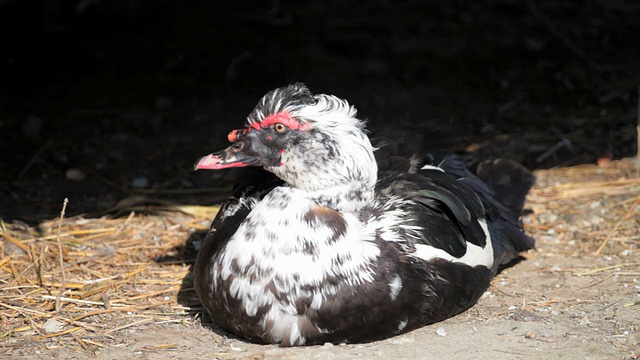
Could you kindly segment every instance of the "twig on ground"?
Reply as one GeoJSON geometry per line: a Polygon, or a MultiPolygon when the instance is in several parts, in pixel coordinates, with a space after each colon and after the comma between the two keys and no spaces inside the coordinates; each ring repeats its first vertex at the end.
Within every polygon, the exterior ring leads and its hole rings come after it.
{"type": "Polygon", "coordinates": [[[560,149],[564,147],[570,148],[571,150],[571,143],[569,139],[564,138],[562,140],[555,144],[544,153],[535,159],[536,163],[540,163],[547,159],[548,157],[553,155],[560,149]]]}
{"type": "Polygon", "coordinates": [[[63,331],[45,335],[36,337],[35,336],[34,340],[41,340],[49,338],[61,336],[67,334],[81,329],[81,327],[74,327],[76,328],[71,328],[63,331]]]}
{"type": "Polygon", "coordinates": [[[105,334],[110,334],[127,328],[140,325],[143,324],[153,321],[153,319],[151,318],[147,318],[131,323],[106,331],[105,334]]]}
{"type": "Polygon", "coordinates": [[[55,297],[50,295],[42,295],[40,298],[44,300],[56,300],[56,303],[61,302],[65,302],[81,304],[95,305],[104,306],[104,303],[102,302],[91,301],[76,299],[59,296],[59,295],[55,297]]]}
{"type": "Polygon", "coordinates": [[[609,270],[617,269],[623,267],[640,265],[640,262],[636,262],[632,263],[628,263],[612,265],[604,267],[591,270],[586,272],[581,273],[577,273],[574,275],[579,276],[585,276],[594,275],[594,274],[609,270]]]}
{"type": "Polygon", "coordinates": [[[621,224],[631,217],[631,216],[637,212],[635,210],[638,205],[640,205],[640,196],[638,196],[636,200],[630,207],[626,214],[615,224],[614,228],[610,231],[605,239],[594,253],[594,257],[600,254],[600,253],[606,245],[609,240],[617,230],[621,224]]]}
{"type": "Polygon", "coordinates": [[[62,244],[60,240],[60,236],[62,223],[65,213],[68,202],[68,198],[64,198],[62,209],[60,215],[60,220],[58,225],[57,238],[56,237],[59,253],[59,260],[61,271],[62,279],[62,283],[59,291],[55,301],[55,309],[56,313],[59,313],[61,309],[61,299],[64,292],[66,288],[66,276],[64,266],[64,258],[62,244]]]}
{"type": "Polygon", "coordinates": [[[558,128],[552,125],[551,130],[560,140],[559,142],[555,144],[541,155],[535,159],[538,164],[542,162],[552,155],[555,156],[556,152],[563,147],[568,149],[572,154],[576,153],[575,149],[572,144],[571,140],[567,138],[564,134],[562,134],[558,128]]]}
{"type": "Polygon", "coordinates": [[[636,140],[637,144],[636,153],[636,176],[640,177],[640,86],[638,86],[638,124],[636,127],[636,140]]]}
{"type": "Polygon", "coordinates": [[[551,127],[551,131],[561,140],[565,141],[565,145],[570,152],[574,154],[576,153],[576,151],[572,144],[571,140],[566,137],[556,126],[552,125],[551,127]]]}

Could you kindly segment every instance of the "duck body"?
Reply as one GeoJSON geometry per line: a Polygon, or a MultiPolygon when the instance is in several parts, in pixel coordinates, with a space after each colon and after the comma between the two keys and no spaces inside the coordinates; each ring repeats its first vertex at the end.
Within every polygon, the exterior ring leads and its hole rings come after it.
{"type": "MultiPolygon", "coordinates": [[[[221,328],[255,342],[279,344],[283,346],[370,341],[385,338],[451,317],[473,306],[486,289],[499,268],[533,246],[533,240],[522,232],[518,216],[500,204],[491,187],[469,172],[458,157],[431,158],[435,163],[415,172],[378,172],[372,148],[352,107],[342,100],[326,95],[312,95],[301,83],[267,93],[249,117],[247,129],[232,132],[229,137],[234,143],[231,147],[201,159],[195,168],[212,169],[257,165],[275,174],[281,181],[262,181],[240,189],[221,209],[204,241],[194,268],[196,290],[203,306],[221,328]]],[[[514,165],[515,171],[527,171],[514,165]]]]}

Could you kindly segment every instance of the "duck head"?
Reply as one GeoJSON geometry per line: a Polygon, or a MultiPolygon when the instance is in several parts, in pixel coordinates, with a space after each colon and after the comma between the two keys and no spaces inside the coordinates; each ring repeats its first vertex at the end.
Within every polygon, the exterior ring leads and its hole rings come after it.
{"type": "Polygon", "coordinates": [[[273,90],[266,94],[247,118],[246,128],[231,131],[227,138],[233,144],[227,148],[203,157],[195,164],[195,169],[222,169],[249,166],[260,166],[273,173],[292,187],[310,192],[329,192],[344,188],[360,189],[359,192],[371,192],[377,179],[377,166],[370,141],[365,133],[364,123],[356,117],[357,110],[346,101],[331,95],[319,94],[313,95],[304,84],[300,83],[273,90]]]}

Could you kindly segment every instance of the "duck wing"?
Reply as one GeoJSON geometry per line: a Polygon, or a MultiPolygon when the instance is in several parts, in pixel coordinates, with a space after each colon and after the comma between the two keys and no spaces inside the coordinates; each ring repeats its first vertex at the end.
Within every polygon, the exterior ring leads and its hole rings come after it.
{"type": "Polygon", "coordinates": [[[395,194],[400,194],[403,198],[410,200],[408,204],[401,205],[406,213],[406,220],[409,226],[423,229],[418,236],[418,243],[430,246],[444,251],[455,258],[462,258],[467,251],[468,242],[483,248],[486,244],[486,236],[478,220],[484,218],[484,208],[479,198],[471,189],[440,170],[425,170],[417,174],[405,173],[396,175],[392,181],[384,186],[382,198],[387,197],[391,198],[395,194]]]}
{"type": "Polygon", "coordinates": [[[511,253],[511,257],[515,253],[532,249],[535,245],[535,240],[522,231],[523,225],[520,219],[522,214],[526,195],[535,183],[535,176],[521,164],[509,159],[498,159],[485,161],[479,164],[477,170],[477,175],[471,172],[465,165],[465,156],[457,154],[447,154],[440,152],[428,154],[426,158],[427,164],[441,167],[445,173],[452,175],[459,182],[469,187],[477,194],[483,205],[491,236],[494,240],[494,245],[498,247],[496,255],[511,253]]]}
{"type": "Polygon", "coordinates": [[[471,256],[463,259],[472,245],[481,249],[485,249],[489,240],[493,249],[493,263],[489,265],[496,270],[501,265],[513,260],[519,252],[533,248],[534,240],[523,232],[519,214],[515,214],[498,201],[491,185],[483,181],[467,169],[461,157],[454,155],[445,156],[440,155],[436,162],[429,163],[415,174],[403,173],[385,176],[387,180],[380,183],[381,197],[389,199],[395,194],[399,195],[410,201],[402,207],[406,213],[408,228],[422,229],[407,237],[414,245],[426,245],[434,250],[427,253],[439,258],[438,250],[444,251],[447,259],[469,261],[469,265],[477,265],[471,256]]]}

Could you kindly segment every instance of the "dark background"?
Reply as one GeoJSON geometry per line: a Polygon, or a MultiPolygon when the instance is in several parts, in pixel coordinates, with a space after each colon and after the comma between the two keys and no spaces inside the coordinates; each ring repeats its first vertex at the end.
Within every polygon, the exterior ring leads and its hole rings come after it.
{"type": "Polygon", "coordinates": [[[473,150],[479,159],[500,156],[516,159],[531,168],[593,163],[599,158],[633,156],[636,151],[635,129],[640,67],[640,3],[634,0],[538,1],[495,0],[479,1],[299,1],[55,0],[0,0],[0,218],[30,221],[57,216],[64,197],[71,199],[66,215],[105,212],[122,199],[138,194],[147,203],[159,198],[205,205],[223,197],[235,172],[191,172],[195,159],[225,145],[228,130],[240,127],[260,96],[270,89],[302,80],[316,93],[331,93],[348,99],[368,121],[373,135],[398,138],[400,151],[440,147],[473,150]],[[69,180],[68,169],[88,176],[82,181],[69,180]]]}

